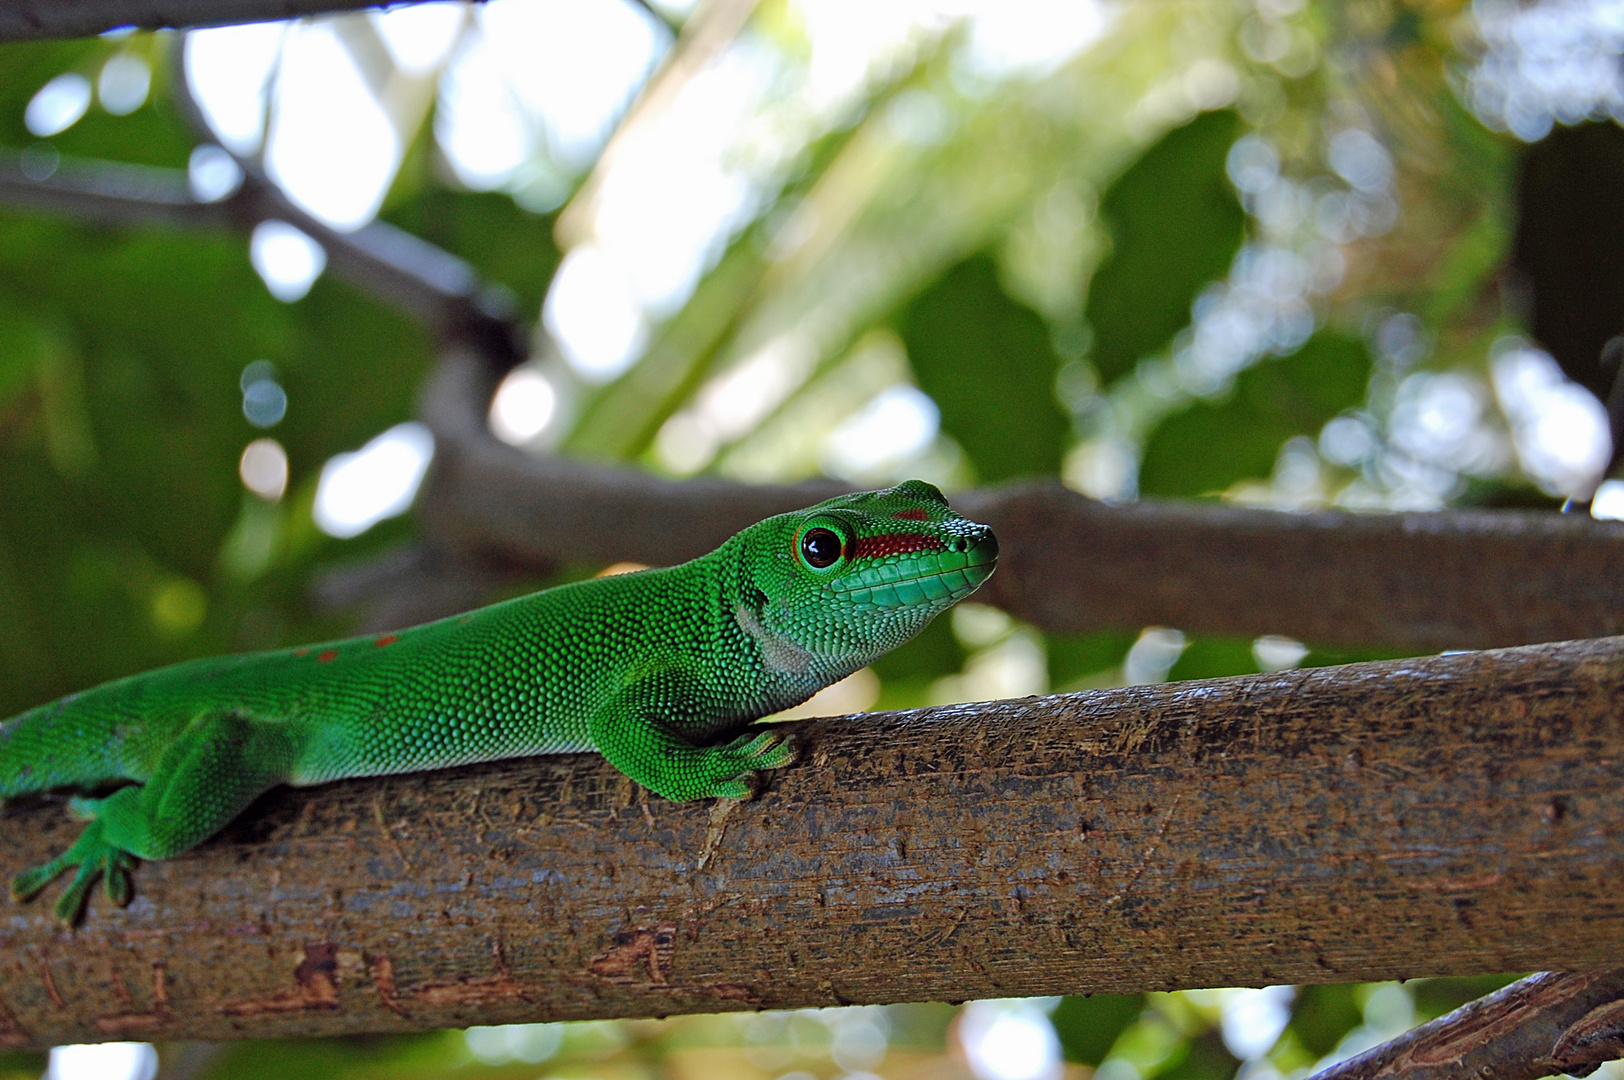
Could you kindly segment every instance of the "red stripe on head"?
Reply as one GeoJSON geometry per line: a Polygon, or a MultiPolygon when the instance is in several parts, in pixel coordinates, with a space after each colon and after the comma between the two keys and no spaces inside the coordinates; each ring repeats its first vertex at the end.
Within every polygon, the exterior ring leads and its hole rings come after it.
{"type": "Polygon", "coordinates": [[[400,637],[396,634],[387,634],[380,637],[375,640],[375,645],[381,647],[391,645],[397,642],[400,637]]]}
{"type": "Polygon", "coordinates": [[[938,538],[924,533],[894,533],[858,539],[852,550],[852,558],[876,558],[909,553],[945,550],[946,544],[938,538]]]}
{"type": "Polygon", "coordinates": [[[912,508],[896,512],[891,515],[892,519],[900,520],[921,521],[927,521],[929,517],[927,511],[921,508],[912,508]]]}

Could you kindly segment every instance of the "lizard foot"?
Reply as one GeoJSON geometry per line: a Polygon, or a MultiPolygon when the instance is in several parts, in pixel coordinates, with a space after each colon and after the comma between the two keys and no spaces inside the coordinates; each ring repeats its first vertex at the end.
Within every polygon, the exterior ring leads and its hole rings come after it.
{"type": "Polygon", "coordinates": [[[13,898],[20,901],[31,898],[66,869],[77,866],[77,872],[55,906],[55,915],[63,924],[72,925],[81,915],[91,888],[98,876],[105,876],[105,890],[110,901],[119,906],[128,905],[133,892],[130,874],[136,860],[132,855],[106,842],[102,837],[103,825],[94,818],[102,800],[74,799],[70,809],[77,815],[90,820],[73,845],[57,858],[19,874],[11,879],[10,888],[13,898]]]}
{"type": "Polygon", "coordinates": [[[798,751],[796,741],[790,733],[770,728],[758,734],[747,733],[727,744],[716,749],[712,762],[715,778],[706,794],[714,797],[746,800],[756,797],[762,785],[761,771],[786,767],[796,760],[798,751]]]}

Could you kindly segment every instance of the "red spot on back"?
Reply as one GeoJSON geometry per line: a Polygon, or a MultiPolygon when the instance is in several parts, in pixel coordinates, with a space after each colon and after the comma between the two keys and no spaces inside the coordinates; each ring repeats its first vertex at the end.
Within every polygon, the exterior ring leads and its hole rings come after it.
{"type": "Polygon", "coordinates": [[[307,648],[299,648],[293,651],[292,655],[296,657],[302,657],[308,654],[310,650],[307,648]]]}
{"type": "Polygon", "coordinates": [[[324,663],[334,661],[338,655],[338,651],[334,649],[328,649],[318,655],[317,660],[324,663]]]}
{"type": "Polygon", "coordinates": [[[852,558],[876,558],[900,554],[928,551],[945,550],[946,544],[936,537],[921,533],[894,533],[878,536],[860,538],[853,547],[852,558]]]}
{"type": "Polygon", "coordinates": [[[921,508],[914,508],[904,510],[894,513],[891,517],[897,520],[924,521],[928,520],[928,512],[921,508]]]}
{"type": "Polygon", "coordinates": [[[390,645],[396,643],[399,639],[399,635],[395,634],[387,634],[380,637],[375,640],[375,645],[381,647],[390,645]]]}

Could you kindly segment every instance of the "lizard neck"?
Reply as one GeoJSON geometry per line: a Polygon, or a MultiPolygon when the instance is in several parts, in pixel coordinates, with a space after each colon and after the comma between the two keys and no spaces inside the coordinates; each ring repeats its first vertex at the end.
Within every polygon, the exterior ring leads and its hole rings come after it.
{"type": "Polygon", "coordinates": [[[723,584],[719,605],[726,635],[735,638],[749,659],[749,666],[759,673],[761,690],[771,711],[790,707],[850,673],[858,665],[843,667],[840,656],[831,656],[808,645],[783,628],[781,611],[775,619],[774,599],[758,585],[749,565],[750,553],[743,543],[730,543],[714,553],[719,581],[723,584]]]}

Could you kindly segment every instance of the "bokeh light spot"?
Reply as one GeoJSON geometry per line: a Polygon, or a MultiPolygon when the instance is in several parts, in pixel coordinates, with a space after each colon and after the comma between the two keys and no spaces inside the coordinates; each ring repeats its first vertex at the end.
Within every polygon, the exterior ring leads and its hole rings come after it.
{"type": "Polygon", "coordinates": [[[958,1037],[973,1072],[981,1080],[1057,1080],[1062,1074],[1060,1047],[1053,1025],[1039,1004],[1026,1001],[978,1001],[966,1004],[958,1022],[958,1037]]]}
{"type": "Polygon", "coordinates": [[[24,122],[30,133],[42,138],[52,137],[72,127],[86,112],[91,101],[91,85],[85,77],[76,73],[65,73],[50,80],[31,99],[24,113],[24,122]]]}
{"type": "Polygon", "coordinates": [[[468,7],[460,2],[430,2],[418,4],[406,4],[388,10],[371,12],[371,19],[397,67],[405,74],[416,76],[428,75],[446,59],[467,19],[468,7]]]}
{"type": "Polygon", "coordinates": [[[268,82],[281,51],[289,24],[282,22],[268,22],[190,31],[185,38],[184,73],[209,127],[226,147],[239,154],[252,154],[260,147],[264,134],[268,82]]]}
{"type": "Polygon", "coordinates": [[[822,464],[831,475],[862,481],[925,449],[937,435],[940,419],[940,409],[926,394],[911,385],[898,385],[881,392],[862,409],[832,431],[824,448],[822,464]]]}
{"type": "Polygon", "coordinates": [[[213,144],[206,144],[195,147],[188,160],[188,183],[193,196],[201,202],[215,202],[230,197],[240,186],[243,179],[242,170],[230,153],[221,147],[213,144]]]}
{"type": "Polygon", "coordinates": [[[647,342],[649,329],[641,308],[633,296],[627,274],[618,262],[596,245],[586,244],[573,249],[560,265],[543,306],[543,320],[570,366],[585,380],[596,383],[608,381],[628,368],[640,355],[647,342]]]}
{"type": "Polygon", "coordinates": [[[1591,514],[1595,519],[1614,520],[1624,520],[1624,480],[1607,479],[1598,487],[1591,504],[1591,514]]]}
{"type": "Polygon", "coordinates": [[[304,297],[325,268],[326,253],[319,243],[292,225],[276,220],[260,222],[253,231],[250,244],[251,262],[274,297],[285,302],[294,302],[304,297]]]}
{"type": "Polygon", "coordinates": [[[59,1046],[51,1050],[46,1080],[152,1080],[157,1071],[157,1056],[153,1047],[148,1043],[110,1042],[106,1043],[59,1046]]]}
{"type": "Polygon", "coordinates": [[[1492,365],[1494,391],[1511,426],[1515,450],[1525,473],[1548,494],[1573,498],[1586,498],[1595,490],[1612,455],[1610,424],[1605,407],[1585,388],[1567,378],[1551,356],[1512,337],[1496,343],[1492,365]]]}
{"type": "Polygon", "coordinates": [[[275,439],[261,438],[249,443],[242,453],[239,463],[239,475],[246,488],[261,498],[273,502],[278,501],[286,491],[289,478],[289,462],[285,449],[275,439]]]}
{"type": "Polygon", "coordinates": [[[1252,644],[1252,654],[1260,669],[1266,672],[1287,670],[1297,667],[1310,652],[1306,645],[1294,639],[1280,635],[1265,635],[1257,638],[1252,644]]]}
{"type": "Polygon", "coordinates": [[[151,86],[151,69],[141,57],[126,53],[111,57],[102,68],[97,83],[97,94],[103,108],[112,115],[121,116],[134,112],[146,102],[151,86]]]}
{"type": "Polygon", "coordinates": [[[1259,989],[1239,989],[1225,992],[1220,1015],[1221,1034],[1227,1049],[1242,1061],[1251,1061],[1261,1058],[1272,1049],[1284,1031],[1290,1019],[1295,992],[1292,986],[1272,986],[1259,989]]]}
{"type": "Polygon", "coordinates": [[[332,227],[349,230],[370,221],[380,205],[399,162],[402,146],[400,135],[332,23],[302,24],[286,39],[275,83],[275,108],[265,153],[266,170],[293,201],[332,227]]]}
{"type": "Polygon", "coordinates": [[[490,409],[489,422],[492,433],[511,445],[522,446],[532,441],[545,430],[556,409],[557,395],[552,385],[541,372],[527,366],[521,366],[506,376],[493,398],[490,409]]]}
{"type": "Polygon", "coordinates": [[[341,539],[359,535],[382,520],[404,513],[410,506],[432,458],[435,440],[426,425],[409,421],[385,431],[356,452],[337,454],[323,466],[313,509],[314,522],[323,532],[341,539]]]}
{"type": "Polygon", "coordinates": [[[487,1065],[500,1065],[515,1062],[538,1064],[553,1056],[563,1044],[563,1025],[556,1023],[534,1023],[475,1027],[465,1030],[464,1038],[470,1053],[481,1063],[487,1065]]]}
{"type": "MultiPolygon", "coordinates": [[[[174,577],[161,582],[152,593],[151,612],[154,625],[160,632],[175,636],[181,636],[193,632],[202,624],[207,612],[207,594],[198,583],[188,578],[174,577]]],[[[129,1044],[136,1046],[145,1044],[129,1044]]]]}

